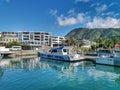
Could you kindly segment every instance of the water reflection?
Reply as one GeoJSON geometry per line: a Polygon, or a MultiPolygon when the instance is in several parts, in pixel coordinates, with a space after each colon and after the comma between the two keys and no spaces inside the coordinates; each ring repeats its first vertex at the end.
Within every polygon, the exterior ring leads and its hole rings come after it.
{"type": "Polygon", "coordinates": [[[5,69],[3,70],[12,70],[19,69],[26,70],[30,71],[36,69],[46,69],[51,68],[58,71],[63,72],[69,71],[70,72],[77,72],[78,70],[77,71],[78,66],[83,70],[88,67],[95,67],[95,69],[91,69],[97,71],[109,72],[118,74],[120,73],[120,69],[117,67],[110,66],[100,65],[96,64],[95,66],[92,62],[85,61],[77,62],[71,62],[73,63],[60,61],[50,60],[44,59],[40,59],[37,57],[29,58],[25,58],[17,57],[19,58],[9,59],[5,59],[4,61],[4,59],[0,61],[0,67],[3,68],[5,69]]]}
{"type": "MultiPolygon", "coordinates": [[[[108,76],[106,77],[110,80],[112,80],[116,83],[115,84],[117,87],[120,86],[120,67],[109,66],[103,65],[96,65],[96,67],[97,75],[94,75],[98,77],[99,75],[99,77],[103,77],[108,76]]],[[[94,72],[93,74],[95,74],[94,72]]]]}
{"type": "Polygon", "coordinates": [[[94,78],[94,80],[98,80],[99,78],[99,80],[105,77],[106,77],[110,80],[113,80],[114,81],[116,86],[120,86],[120,68],[118,67],[109,66],[101,65],[97,65],[97,64],[95,65],[91,62],[85,61],[72,63],[59,61],[51,60],[39,59],[38,57],[28,58],[23,58],[19,57],[14,59],[9,59],[1,60],[0,63],[0,76],[1,78],[4,74],[4,71],[7,70],[7,71],[11,70],[24,71],[32,71],[37,69],[40,70],[53,70],[57,72],[58,74],[59,72],[58,78],[69,77],[67,78],[71,77],[75,78],[77,77],[80,82],[82,78],[84,78],[83,81],[87,81],[89,76],[94,78]],[[85,74],[84,75],[84,77],[80,77],[81,73],[85,74]]]}
{"type": "Polygon", "coordinates": [[[43,61],[41,58],[41,61],[38,57],[30,58],[22,58],[18,57],[20,58],[11,59],[1,60],[0,64],[0,68],[1,67],[8,70],[21,69],[26,70],[30,70],[28,71],[35,69],[44,69],[51,68],[55,70],[57,70],[63,72],[67,71],[68,70],[75,72],[77,72],[77,66],[82,66],[80,67],[84,69],[85,65],[89,65],[93,64],[89,62],[90,63],[83,61],[85,62],[79,62],[73,63],[58,61],[52,60],[48,60],[44,59],[43,61]]]}
{"type": "Polygon", "coordinates": [[[4,76],[3,75],[3,71],[1,67],[0,68],[0,77],[4,76]]]}
{"type": "Polygon", "coordinates": [[[13,70],[17,69],[28,70],[29,71],[39,67],[39,58],[34,57],[32,58],[23,58],[19,57],[17,58],[9,59],[5,59],[1,60],[0,65],[0,67],[4,68],[4,70],[13,70]]]}

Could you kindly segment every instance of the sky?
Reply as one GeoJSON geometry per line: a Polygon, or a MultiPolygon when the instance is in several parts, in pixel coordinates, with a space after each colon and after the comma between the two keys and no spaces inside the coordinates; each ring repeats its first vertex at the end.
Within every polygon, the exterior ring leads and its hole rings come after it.
{"type": "Polygon", "coordinates": [[[46,32],[50,32],[52,35],[57,36],[64,36],[72,30],[76,28],[120,28],[120,0],[0,0],[0,29],[1,33],[3,31],[29,31],[46,32]]]}

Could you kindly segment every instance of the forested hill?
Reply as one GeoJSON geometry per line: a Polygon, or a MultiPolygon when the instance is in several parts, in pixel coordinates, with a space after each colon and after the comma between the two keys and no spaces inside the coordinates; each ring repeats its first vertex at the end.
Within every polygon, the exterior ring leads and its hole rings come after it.
{"type": "Polygon", "coordinates": [[[93,41],[94,41],[99,38],[101,37],[104,38],[110,38],[116,36],[120,36],[120,28],[97,28],[93,29],[85,28],[77,28],[73,30],[68,33],[65,37],[70,38],[68,37],[73,37],[77,39],[87,39],[93,41]]]}

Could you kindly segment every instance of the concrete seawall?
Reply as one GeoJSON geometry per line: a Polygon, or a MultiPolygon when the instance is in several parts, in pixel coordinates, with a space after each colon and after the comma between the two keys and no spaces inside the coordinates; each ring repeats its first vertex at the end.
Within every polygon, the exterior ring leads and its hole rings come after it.
{"type": "Polygon", "coordinates": [[[12,54],[10,55],[15,56],[26,56],[37,55],[38,51],[30,50],[23,50],[19,51],[13,51],[15,52],[12,54]]]}
{"type": "Polygon", "coordinates": [[[97,56],[89,56],[85,55],[84,58],[84,60],[89,61],[95,62],[95,58],[96,60],[97,56]]]}

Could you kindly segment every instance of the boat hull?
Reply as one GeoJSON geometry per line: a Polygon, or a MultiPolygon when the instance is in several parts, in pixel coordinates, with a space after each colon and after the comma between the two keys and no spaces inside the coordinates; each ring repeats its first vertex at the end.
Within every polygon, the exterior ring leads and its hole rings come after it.
{"type": "Polygon", "coordinates": [[[96,58],[96,63],[99,64],[112,65],[114,65],[114,58],[96,58]]]}
{"type": "Polygon", "coordinates": [[[120,57],[116,57],[112,58],[96,58],[96,63],[99,64],[109,65],[116,66],[120,66],[120,57]]]}
{"type": "Polygon", "coordinates": [[[71,59],[69,55],[62,55],[50,54],[43,53],[39,53],[40,58],[50,59],[55,60],[66,61],[70,62],[74,61],[72,62],[80,60],[80,58],[76,59],[75,60],[71,59]]]}

